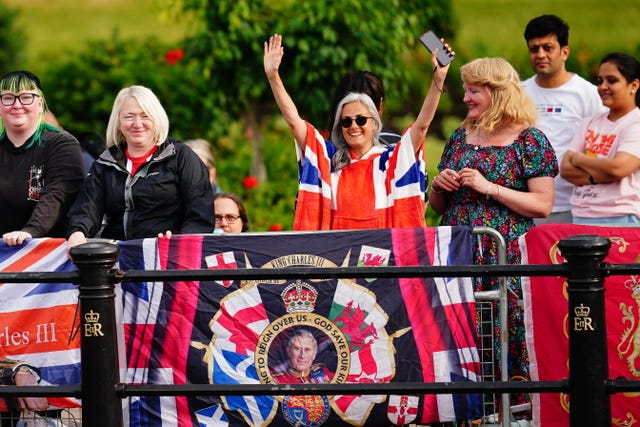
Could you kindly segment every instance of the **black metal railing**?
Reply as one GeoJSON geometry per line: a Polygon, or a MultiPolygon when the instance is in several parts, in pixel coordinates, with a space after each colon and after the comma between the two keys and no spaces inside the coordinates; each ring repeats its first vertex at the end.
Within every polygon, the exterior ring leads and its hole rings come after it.
{"type": "Polygon", "coordinates": [[[603,262],[611,246],[608,238],[592,235],[580,235],[560,240],[559,247],[566,263],[554,265],[479,265],[457,266],[377,267],[297,268],[275,269],[136,271],[119,271],[115,269],[119,251],[116,245],[101,242],[89,243],[72,249],[70,254],[79,271],[67,273],[0,273],[0,282],[26,283],[38,281],[79,283],[81,333],[82,383],[76,386],[54,387],[26,387],[8,386],[0,388],[0,396],[70,396],[82,399],[83,424],[94,427],[122,427],[122,399],[131,396],[223,395],[320,395],[343,394],[412,394],[500,393],[568,393],[571,400],[570,427],[585,426],[602,427],[611,425],[610,394],[622,392],[640,392],[640,380],[608,378],[604,297],[604,281],[607,276],[640,274],[640,264],[611,265],[603,262]],[[446,277],[510,276],[559,276],[567,278],[568,289],[569,339],[569,378],[561,381],[501,381],[474,383],[464,382],[360,384],[260,384],[242,385],[216,384],[152,385],[120,383],[115,314],[115,285],[119,282],[185,280],[203,281],[222,280],[399,277],[446,277]],[[589,315],[585,317],[580,310],[589,307],[589,315]]]}

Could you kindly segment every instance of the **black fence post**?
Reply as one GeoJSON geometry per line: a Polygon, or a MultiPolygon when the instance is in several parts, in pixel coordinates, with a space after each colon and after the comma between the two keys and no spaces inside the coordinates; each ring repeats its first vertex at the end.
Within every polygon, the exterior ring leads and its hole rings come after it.
{"type": "Polygon", "coordinates": [[[559,241],[559,248],[562,255],[568,263],[568,287],[569,373],[570,427],[584,426],[599,427],[611,427],[611,414],[610,397],[606,389],[606,382],[608,378],[608,367],[604,293],[604,278],[601,272],[601,265],[610,248],[611,244],[607,238],[591,235],[578,235],[559,241]]]}
{"type": "Polygon", "coordinates": [[[119,252],[117,246],[108,243],[97,242],[83,244],[71,249],[70,254],[73,261],[78,268],[80,277],[79,289],[81,324],[81,359],[82,405],[83,425],[95,427],[114,427],[123,426],[122,403],[116,392],[116,385],[120,382],[115,311],[115,286],[110,280],[109,272],[114,268],[119,252]]]}

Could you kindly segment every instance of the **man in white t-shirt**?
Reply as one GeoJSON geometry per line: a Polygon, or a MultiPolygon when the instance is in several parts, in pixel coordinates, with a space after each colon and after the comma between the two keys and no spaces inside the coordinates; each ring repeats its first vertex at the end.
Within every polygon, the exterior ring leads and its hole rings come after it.
{"type": "MultiPolygon", "coordinates": [[[[548,138],[556,153],[559,165],[567,149],[582,120],[606,109],[602,104],[596,86],[574,73],[570,72],[566,69],[566,61],[570,52],[568,44],[569,28],[566,22],[554,15],[543,15],[533,19],[527,24],[524,34],[528,49],[531,65],[535,75],[524,81],[523,86],[534,102],[538,111],[538,121],[535,126],[542,130],[548,138]]],[[[559,174],[554,178],[555,194],[555,201],[552,213],[548,218],[536,219],[536,224],[549,223],[572,223],[570,198],[574,185],[561,178],[559,174]]]]}

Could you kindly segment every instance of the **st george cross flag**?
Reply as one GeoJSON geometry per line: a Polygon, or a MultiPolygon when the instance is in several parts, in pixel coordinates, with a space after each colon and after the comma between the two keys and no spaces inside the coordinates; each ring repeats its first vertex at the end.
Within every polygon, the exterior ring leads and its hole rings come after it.
{"type": "MultiPolygon", "coordinates": [[[[38,385],[74,385],[80,383],[80,348],[79,323],[77,308],[78,296],[77,286],[70,283],[0,283],[0,359],[11,359],[37,368],[41,378],[38,385]]],[[[65,239],[40,238],[27,240],[22,246],[8,246],[0,241],[0,272],[57,272],[72,271],[76,268],[67,256],[65,239]]],[[[49,398],[50,405],[61,408],[81,406],[75,398],[49,398]]],[[[1,401],[0,410],[15,409],[17,404],[13,401],[1,401]]]]}
{"type": "MultiPolygon", "coordinates": [[[[532,380],[553,381],[568,378],[568,300],[566,279],[562,277],[524,277],[522,282],[525,308],[525,319],[532,380]]],[[[610,276],[605,281],[605,302],[609,372],[609,378],[640,378],[639,344],[640,330],[640,276],[610,276]]],[[[607,227],[564,224],[549,224],[535,227],[520,238],[523,264],[557,264],[565,262],[558,248],[558,241],[571,236],[588,234],[610,238],[612,245],[605,262],[631,264],[640,260],[640,228],[607,227]]],[[[569,415],[570,399],[567,395],[554,393],[544,393],[532,395],[534,422],[536,426],[549,427],[565,427],[569,425],[569,415]]],[[[611,396],[612,426],[631,426],[640,418],[640,396],[636,393],[618,393],[611,396]]]]}
{"type": "MultiPolygon", "coordinates": [[[[471,278],[399,278],[255,280],[219,281],[212,275],[211,281],[191,282],[122,283],[124,327],[127,361],[127,382],[163,384],[210,384],[363,383],[480,381],[479,361],[476,346],[475,303],[471,278]]],[[[434,228],[365,230],[329,232],[257,233],[175,236],[171,239],[150,239],[120,242],[119,267],[124,270],[155,269],[284,269],[294,267],[472,265],[472,238],[470,228],[438,227],[434,228]]],[[[480,417],[479,395],[457,395],[393,396],[382,395],[135,397],[128,402],[129,419],[131,426],[287,426],[365,426],[462,420],[480,417]]]]}

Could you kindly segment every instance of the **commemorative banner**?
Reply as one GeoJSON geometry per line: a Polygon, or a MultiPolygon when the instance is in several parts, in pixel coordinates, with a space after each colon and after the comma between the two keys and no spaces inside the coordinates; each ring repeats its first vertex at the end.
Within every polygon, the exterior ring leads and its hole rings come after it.
{"type": "MultiPolygon", "coordinates": [[[[471,278],[370,278],[354,279],[300,279],[282,280],[121,283],[128,382],[163,384],[240,384],[357,383],[480,381],[480,367],[476,345],[476,316],[471,278]]],[[[472,230],[461,227],[439,227],[435,228],[365,230],[329,232],[257,233],[175,236],[171,239],[154,239],[120,242],[120,270],[158,269],[279,269],[295,267],[462,265],[472,264],[472,230]]],[[[481,415],[480,395],[445,395],[221,396],[176,397],[133,397],[127,402],[128,419],[131,426],[372,426],[475,419],[481,415]]]]}
{"type": "MultiPolygon", "coordinates": [[[[522,280],[525,309],[525,319],[532,380],[554,381],[568,377],[568,299],[566,279],[561,277],[527,277],[522,280]]],[[[609,378],[640,378],[640,276],[612,276],[605,279],[605,300],[609,378]]],[[[631,264],[640,261],[640,228],[607,227],[564,224],[549,224],[535,227],[520,238],[520,245],[523,255],[522,262],[528,264],[557,264],[565,262],[557,246],[560,240],[571,236],[589,234],[610,238],[612,246],[604,262],[631,264]]],[[[544,427],[564,427],[569,425],[570,398],[566,395],[554,393],[542,393],[532,395],[534,425],[544,427]]],[[[619,393],[611,395],[612,426],[632,426],[640,420],[640,396],[636,393],[619,393]]],[[[587,321],[590,313],[586,309],[581,314],[587,321]]]]}

